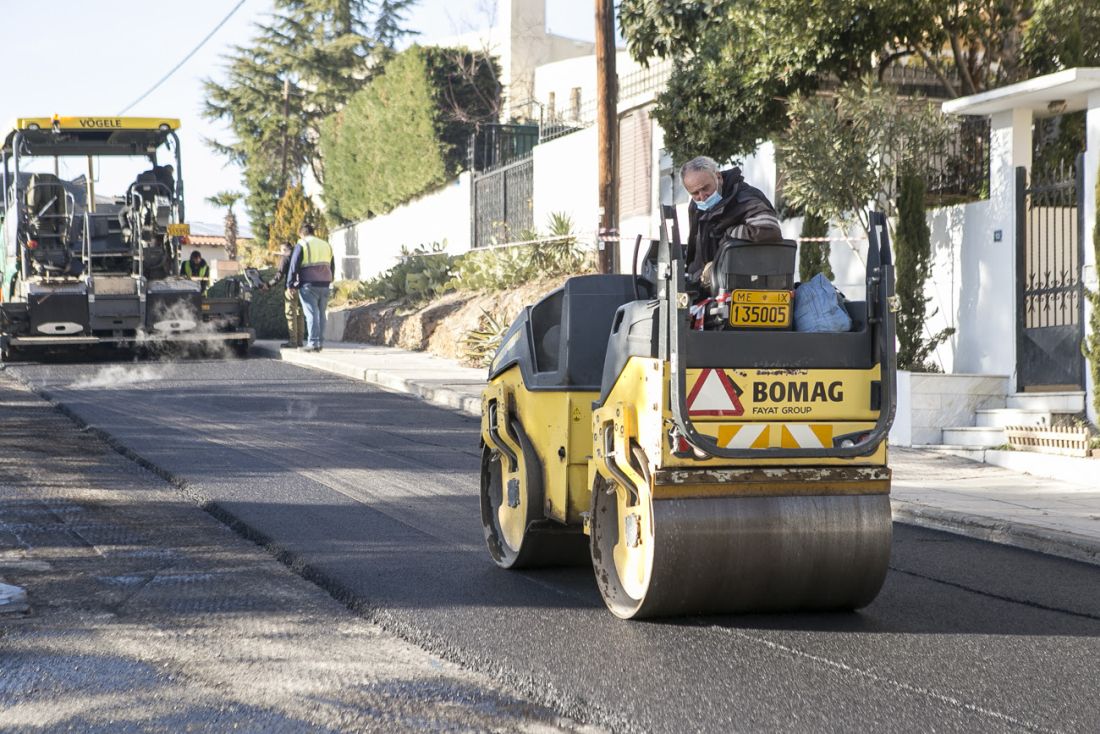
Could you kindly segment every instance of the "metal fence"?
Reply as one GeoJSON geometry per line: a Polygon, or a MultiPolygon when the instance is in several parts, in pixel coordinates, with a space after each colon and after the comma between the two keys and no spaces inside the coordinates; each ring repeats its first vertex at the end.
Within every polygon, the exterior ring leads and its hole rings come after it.
{"type": "Polygon", "coordinates": [[[489,171],[474,173],[472,183],[472,224],[471,243],[474,249],[497,243],[525,239],[522,233],[530,232],[534,226],[533,209],[533,157],[529,156],[489,171]]]}
{"type": "Polygon", "coordinates": [[[535,124],[488,124],[482,126],[470,139],[469,145],[471,169],[475,171],[487,171],[507,164],[530,155],[533,148],[539,141],[539,126],[535,124]]]}
{"type": "MultiPolygon", "coordinates": [[[[550,111],[543,114],[539,127],[539,143],[544,142],[595,125],[597,115],[596,98],[571,100],[567,109],[550,111]]],[[[620,101],[663,89],[671,76],[673,65],[672,61],[663,61],[618,78],[618,97],[620,101]]]]}
{"type": "Polygon", "coordinates": [[[943,151],[932,156],[927,170],[931,171],[927,191],[929,205],[942,205],[988,198],[990,120],[984,117],[964,117],[954,126],[953,134],[943,151]]]}

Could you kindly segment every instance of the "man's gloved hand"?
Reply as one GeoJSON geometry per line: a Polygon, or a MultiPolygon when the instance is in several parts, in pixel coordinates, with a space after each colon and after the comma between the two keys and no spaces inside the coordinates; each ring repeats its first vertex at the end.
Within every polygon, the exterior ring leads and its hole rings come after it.
{"type": "Polygon", "coordinates": [[[712,274],[713,266],[713,262],[707,262],[700,276],[700,281],[703,287],[709,291],[713,292],[712,274]]]}

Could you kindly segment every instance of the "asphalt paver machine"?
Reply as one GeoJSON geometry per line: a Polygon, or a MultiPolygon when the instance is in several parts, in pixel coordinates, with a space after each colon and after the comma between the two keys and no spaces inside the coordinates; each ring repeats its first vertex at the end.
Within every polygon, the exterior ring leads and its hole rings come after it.
{"type": "Polygon", "coordinates": [[[62,353],[98,345],[160,349],[188,346],[225,347],[244,353],[255,337],[248,320],[250,294],[247,282],[239,282],[228,297],[206,298],[201,280],[180,276],[181,250],[188,245],[189,227],[185,221],[178,120],[162,118],[56,117],[16,119],[0,146],[0,171],[3,194],[0,218],[0,345],[5,359],[21,354],[62,353]],[[96,195],[95,180],[100,163],[109,159],[136,168],[124,191],[112,196],[96,195]],[[82,173],[72,180],[61,177],[62,163],[67,171],[75,165],[82,173]]]}
{"type": "Polygon", "coordinates": [[[886,576],[891,544],[890,475],[885,441],[896,409],[893,270],[885,218],[873,213],[867,262],[865,300],[843,302],[854,326],[847,332],[820,333],[793,331],[795,242],[732,242],[722,248],[712,274],[720,306],[709,318],[691,314],[698,299],[685,282],[683,254],[672,211],[664,212],[674,225],[651,245],[648,275],[592,275],[575,277],[521,314],[506,333],[491,365],[482,403],[481,512],[491,559],[505,569],[592,563],[603,600],[615,615],[625,618],[711,613],[856,609],[873,601],[886,576]]]}

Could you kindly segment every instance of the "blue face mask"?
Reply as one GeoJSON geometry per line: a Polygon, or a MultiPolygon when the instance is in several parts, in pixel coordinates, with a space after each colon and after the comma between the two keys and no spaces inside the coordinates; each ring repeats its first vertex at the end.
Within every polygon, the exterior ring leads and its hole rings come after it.
{"type": "Polygon", "coordinates": [[[701,211],[707,211],[717,204],[722,199],[720,192],[716,190],[708,198],[703,201],[696,201],[695,203],[697,208],[701,211]]]}

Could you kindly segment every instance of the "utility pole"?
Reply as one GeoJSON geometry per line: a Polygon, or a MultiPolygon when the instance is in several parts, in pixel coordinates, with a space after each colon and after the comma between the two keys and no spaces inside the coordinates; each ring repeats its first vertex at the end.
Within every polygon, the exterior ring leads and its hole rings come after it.
{"type": "Polygon", "coordinates": [[[290,83],[289,76],[284,78],[283,95],[284,99],[282,127],[283,138],[282,141],[282,159],[280,183],[281,187],[280,194],[280,198],[285,194],[287,187],[288,142],[288,121],[289,115],[290,83]]]}
{"type": "Polygon", "coordinates": [[[618,126],[617,117],[617,93],[616,56],[613,5],[612,0],[595,0],[595,35],[597,78],[597,109],[599,192],[600,217],[599,236],[600,245],[599,264],[601,273],[610,273],[614,271],[618,240],[618,192],[616,170],[618,126]]]}

